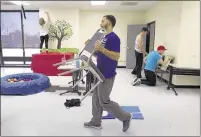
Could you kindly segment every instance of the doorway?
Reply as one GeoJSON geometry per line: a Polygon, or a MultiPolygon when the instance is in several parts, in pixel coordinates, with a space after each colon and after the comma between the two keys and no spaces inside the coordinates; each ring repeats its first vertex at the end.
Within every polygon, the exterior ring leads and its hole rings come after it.
{"type": "Polygon", "coordinates": [[[148,53],[154,50],[155,35],[155,21],[149,23],[148,22],[147,27],[149,30],[146,37],[146,52],[148,53]]]}
{"type": "MultiPolygon", "coordinates": [[[[138,35],[139,35],[142,29],[142,28],[147,26],[147,24],[131,24],[133,25],[128,25],[127,28],[127,48],[126,63],[126,68],[129,69],[133,69],[136,63],[135,52],[134,46],[135,44],[135,40],[137,36],[138,35]]],[[[146,36],[144,36],[143,39],[143,45],[145,48],[146,44],[146,36]]]]}
{"type": "Polygon", "coordinates": [[[126,68],[131,69],[133,69],[136,63],[135,62],[136,58],[135,60],[135,51],[134,47],[135,43],[135,40],[138,34],[140,34],[141,31],[143,27],[147,27],[149,30],[147,34],[143,39],[143,46],[144,46],[147,53],[149,53],[149,52],[154,50],[155,31],[155,21],[154,21],[152,22],[151,22],[147,24],[136,24],[128,25],[127,28],[127,47],[126,64],[126,68]]]}

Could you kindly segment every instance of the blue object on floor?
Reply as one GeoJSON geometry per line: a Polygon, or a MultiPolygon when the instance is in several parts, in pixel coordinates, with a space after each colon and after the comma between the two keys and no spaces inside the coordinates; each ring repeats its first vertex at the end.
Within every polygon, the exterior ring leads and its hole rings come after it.
{"type": "Polygon", "coordinates": [[[38,73],[19,73],[21,74],[16,74],[8,75],[6,76],[1,78],[1,86],[0,84],[1,91],[1,95],[29,95],[38,93],[43,91],[49,88],[51,85],[50,81],[48,77],[42,74],[38,73]],[[16,80],[11,82],[10,81],[11,79],[16,80]]]}
{"type": "MultiPolygon", "coordinates": [[[[137,106],[121,106],[121,108],[125,111],[133,114],[133,119],[144,119],[144,118],[141,112],[140,111],[139,107],[137,106]]],[[[102,117],[102,119],[115,119],[115,117],[113,117],[109,112],[108,115],[102,117]]]]}
{"type": "Polygon", "coordinates": [[[121,106],[121,108],[125,111],[130,113],[135,112],[140,112],[140,110],[138,106],[121,106]]]}

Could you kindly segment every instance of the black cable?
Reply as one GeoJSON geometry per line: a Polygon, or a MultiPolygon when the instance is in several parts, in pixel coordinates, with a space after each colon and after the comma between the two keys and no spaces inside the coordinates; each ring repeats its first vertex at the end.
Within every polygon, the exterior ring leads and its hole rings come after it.
{"type": "Polygon", "coordinates": [[[26,16],[23,4],[21,4],[21,11],[23,15],[24,19],[26,19],[26,16]]]}

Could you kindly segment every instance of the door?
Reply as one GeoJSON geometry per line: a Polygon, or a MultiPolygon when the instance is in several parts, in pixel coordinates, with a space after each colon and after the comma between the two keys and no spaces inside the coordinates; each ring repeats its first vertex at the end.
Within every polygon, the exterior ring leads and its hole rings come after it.
{"type": "MultiPolygon", "coordinates": [[[[147,27],[147,25],[145,24],[140,24],[136,25],[132,24],[134,25],[128,25],[127,28],[127,48],[126,63],[126,68],[131,69],[133,69],[135,66],[136,59],[135,58],[135,50],[134,48],[135,44],[135,40],[138,34],[140,34],[141,31],[143,27],[147,27]]],[[[144,36],[143,39],[143,45],[145,48],[146,44],[146,36],[144,36]]]]}
{"type": "Polygon", "coordinates": [[[154,46],[155,34],[155,22],[152,23],[148,25],[149,29],[149,40],[150,38],[149,43],[149,52],[153,51],[154,50],[154,46]]]}

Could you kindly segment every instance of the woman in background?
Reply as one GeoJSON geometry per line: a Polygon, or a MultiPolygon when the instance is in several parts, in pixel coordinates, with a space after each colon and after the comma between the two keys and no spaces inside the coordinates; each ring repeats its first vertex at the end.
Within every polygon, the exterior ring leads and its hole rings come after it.
{"type": "Polygon", "coordinates": [[[39,19],[40,29],[40,49],[44,48],[43,47],[43,44],[45,40],[45,47],[47,51],[48,47],[48,43],[49,37],[48,33],[49,31],[48,32],[50,21],[49,14],[46,12],[45,12],[47,16],[47,22],[43,19],[45,18],[41,18],[39,19]]]}

